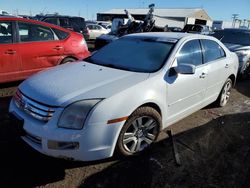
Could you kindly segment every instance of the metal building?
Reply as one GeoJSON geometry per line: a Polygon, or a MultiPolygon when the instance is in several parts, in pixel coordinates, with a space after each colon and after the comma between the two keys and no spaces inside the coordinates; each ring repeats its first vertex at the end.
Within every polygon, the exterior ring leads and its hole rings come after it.
{"type": "MultiPolygon", "coordinates": [[[[164,9],[158,9],[156,7],[153,14],[155,15],[156,25],[165,27],[164,26],[168,25],[170,27],[179,27],[183,28],[185,24],[198,24],[207,25],[211,27],[213,22],[204,9],[198,8],[186,8],[178,9],[174,8],[164,9]]],[[[126,18],[126,13],[125,15],[124,9],[113,9],[106,12],[98,13],[97,14],[97,20],[100,21],[111,21],[115,18],[126,18]]],[[[148,11],[148,9],[127,9],[129,13],[131,13],[135,19],[142,20],[143,20],[148,11]]]]}

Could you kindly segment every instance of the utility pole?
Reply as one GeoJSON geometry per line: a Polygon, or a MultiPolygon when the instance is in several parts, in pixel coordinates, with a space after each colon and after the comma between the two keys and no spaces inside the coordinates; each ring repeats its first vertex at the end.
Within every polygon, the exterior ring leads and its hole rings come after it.
{"type": "Polygon", "coordinates": [[[238,19],[239,14],[232,14],[232,20],[233,18],[232,27],[235,28],[235,23],[237,18],[238,19]]]}

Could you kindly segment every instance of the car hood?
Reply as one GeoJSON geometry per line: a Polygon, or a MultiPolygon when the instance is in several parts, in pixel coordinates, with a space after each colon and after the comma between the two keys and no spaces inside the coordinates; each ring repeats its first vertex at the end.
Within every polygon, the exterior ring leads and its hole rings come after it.
{"type": "Polygon", "coordinates": [[[115,36],[117,35],[108,34],[104,34],[98,37],[99,40],[110,41],[110,42],[118,39],[120,37],[115,36]]]}
{"type": "Polygon", "coordinates": [[[31,77],[22,83],[19,87],[22,93],[33,99],[37,101],[48,105],[57,106],[64,106],[69,104],[78,100],[100,98],[107,98],[148,78],[149,73],[139,73],[111,68],[92,64],[82,61],[58,66],[47,71],[43,71],[31,77]]]}
{"type": "Polygon", "coordinates": [[[227,48],[231,51],[234,52],[244,50],[250,50],[250,46],[245,46],[237,44],[228,43],[224,43],[227,48]]]}

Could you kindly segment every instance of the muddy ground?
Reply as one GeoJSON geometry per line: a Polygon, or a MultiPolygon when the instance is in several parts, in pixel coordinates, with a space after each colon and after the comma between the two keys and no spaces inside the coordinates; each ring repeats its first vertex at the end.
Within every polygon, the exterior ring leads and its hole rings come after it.
{"type": "Polygon", "coordinates": [[[1,85],[0,94],[0,137],[0,187],[74,187],[108,188],[151,187],[167,188],[174,187],[250,187],[250,79],[243,82],[238,82],[235,89],[233,90],[229,104],[223,108],[214,108],[211,106],[201,110],[168,128],[171,129],[174,135],[174,141],[180,157],[181,165],[177,165],[173,156],[173,148],[171,142],[166,133],[162,133],[160,140],[148,152],[136,157],[127,159],[123,159],[116,157],[106,160],[94,162],[72,162],[45,156],[35,151],[28,146],[18,137],[9,120],[7,111],[10,98],[5,95],[12,95],[16,88],[17,83],[10,85],[1,85]]]}

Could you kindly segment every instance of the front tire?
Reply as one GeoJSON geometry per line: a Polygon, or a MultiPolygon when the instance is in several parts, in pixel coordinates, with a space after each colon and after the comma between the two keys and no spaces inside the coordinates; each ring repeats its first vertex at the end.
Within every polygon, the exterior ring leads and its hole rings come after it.
{"type": "Polygon", "coordinates": [[[121,131],[118,139],[117,146],[117,152],[123,156],[130,156],[135,155],[140,153],[149,147],[152,143],[156,141],[160,131],[161,123],[161,117],[159,113],[154,109],[150,107],[140,107],[132,114],[126,122],[121,131]]]}
{"type": "Polygon", "coordinates": [[[230,92],[231,94],[232,84],[232,80],[229,78],[228,78],[223,86],[223,87],[219,96],[216,102],[217,104],[217,106],[222,107],[226,105],[229,100],[230,92]]]}

